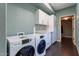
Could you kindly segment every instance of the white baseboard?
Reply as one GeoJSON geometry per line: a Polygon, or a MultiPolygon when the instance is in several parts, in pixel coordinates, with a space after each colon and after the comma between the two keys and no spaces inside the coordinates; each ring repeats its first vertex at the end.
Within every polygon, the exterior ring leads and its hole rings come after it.
{"type": "Polygon", "coordinates": [[[79,55],[79,51],[78,49],[78,53],[79,55]]]}
{"type": "Polygon", "coordinates": [[[61,42],[61,40],[56,40],[59,42],[61,42]]]}
{"type": "Polygon", "coordinates": [[[59,42],[61,42],[61,37],[60,37],[56,40],[59,42]]]}
{"type": "Polygon", "coordinates": [[[62,37],[72,38],[72,36],[64,36],[62,37]]]}
{"type": "Polygon", "coordinates": [[[79,55],[79,50],[78,46],[76,46],[78,53],[79,55]]]}
{"type": "Polygon", "coordinates": [[[76,45],[75,38],[73,41],[74,45],[76,45]]]}

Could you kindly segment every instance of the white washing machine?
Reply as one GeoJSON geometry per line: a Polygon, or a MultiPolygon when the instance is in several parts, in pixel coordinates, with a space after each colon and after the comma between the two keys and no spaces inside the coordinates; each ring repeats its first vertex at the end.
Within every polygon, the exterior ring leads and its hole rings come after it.
{"type": "Polygon", "coordinates": [[[44,56],[46,53],[46,44],[45,35],[43,34],[35,34],[36,42],[36,56],[44,56]]]}
{"type": "Polygon", "coordinates": [[[7,55],[10,56],[34,56],[35,54],[35,39],[33,37],[31,38],[27,36],[22,37],[16,36],[12,36],[14,37],[7,37],[8,42],[7,49],[7,55]]]}
{"type": "Polygon", "coordinates": [[[51,32],[50,32],[46,34],[46,49],[48,49],[51,45],[51,32]]]}

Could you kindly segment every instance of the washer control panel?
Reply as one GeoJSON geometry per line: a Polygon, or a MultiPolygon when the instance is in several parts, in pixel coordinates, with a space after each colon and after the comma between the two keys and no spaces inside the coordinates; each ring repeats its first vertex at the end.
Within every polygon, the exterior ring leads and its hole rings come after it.
{"type": "Polygon", "coordinates": [[[30,43],[29,42],[33,39],[28,38],[30,39],[26,39],[22,40],[22,44],[30,43]]]}

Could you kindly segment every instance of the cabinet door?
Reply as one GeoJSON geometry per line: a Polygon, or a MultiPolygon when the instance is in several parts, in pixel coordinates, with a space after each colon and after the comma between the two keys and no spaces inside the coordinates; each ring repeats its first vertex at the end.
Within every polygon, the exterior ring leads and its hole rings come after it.
{"type": "Polygon", "coordinates": [[[39,10],[39,24],[44,24],[44,22],[45,16],[43,11],[39,10]]]}
{"type": "Polygon", "coordinates": [[[45,18],[46,16],[45,23],[47,26],[49,22],[49,16],[51,15],[46,14],[45,18]]]}
{"type": "Polygon", "coordinates": [[[50,16],[41,10],[39,10],[39,24],[49,25],[48,24],[48,16],[50,16]]]}
{"type": "Polygon", "coordinates": [[[43,21],[44,23],[43,24],[47,25],[48,16],[45,12],[43,21]]]}
{"type": "Polygon", "coordinates": [[[49,16],[49,21],[48,26],[49,24],[48,32],[53,32],[54,30],[54,15],[50,15],[52,16],[49,16]]]}

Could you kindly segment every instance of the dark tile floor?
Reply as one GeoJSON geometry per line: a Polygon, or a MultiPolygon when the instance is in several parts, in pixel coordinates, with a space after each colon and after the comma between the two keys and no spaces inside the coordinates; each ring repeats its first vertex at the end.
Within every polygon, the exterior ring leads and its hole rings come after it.
{"type": "Polygon", "coordinates": [[[76,47],[73,43],[72,39],[70,38],[62,38],[61,42],[56,42],[50,46],[47,50],[46,56],[78,56],[78,52],[76,47]]]}

